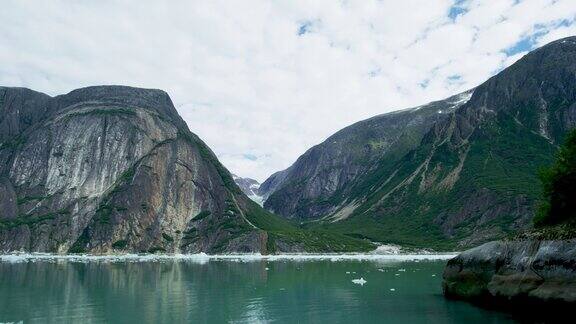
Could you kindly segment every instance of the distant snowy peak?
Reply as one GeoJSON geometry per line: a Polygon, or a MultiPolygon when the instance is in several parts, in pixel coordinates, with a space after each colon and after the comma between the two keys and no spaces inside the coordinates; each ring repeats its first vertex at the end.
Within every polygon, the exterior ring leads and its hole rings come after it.
{"type": "Polygon", "coordinates": [[[259,195],[260,183],[256,180],[249,178],[243,178],[236,175],[232,173],[232,176],[235,182],[246,195],[251,199],[261,205],[263,205],[263,197],[259,195]]]}

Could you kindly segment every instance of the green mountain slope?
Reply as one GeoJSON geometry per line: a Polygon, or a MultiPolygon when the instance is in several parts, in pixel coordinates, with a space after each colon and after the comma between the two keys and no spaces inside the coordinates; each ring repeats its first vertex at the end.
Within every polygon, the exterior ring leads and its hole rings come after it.
{"type": "MultiPolygon", "coordinates": [[[[470,100],[457,107],[444,118],[435,121],[414,147],[403,147],[408,153],[399,158],[385,154],[373,156],[369,166],[353,180],[331,194],[310,202],[309,211],[321,206],[324,213],[310,215],[307,227],[327,230],[376,241],[397,243],[409,246],[451,249],[474,245],[504,236],[530,224],[534,211],[535,200],[540,190],[537,174],[538,168],[549,163],[567,131],[576,125],[576,37],[557,41],[534,51],[475,89],[470,100]]],[[[264,205],[287,217],[294,217],[294,213],[283,211],[275,206],[295,204],[285,192],[294,191],[296,181],[289,173],[264,205]]],[[[306,165],[306,169],[321,169],[321,165],[306,165]]],[[[290,169],[304,169],[297,161],[290,169]]],[[[307,160],[302,156],[299,161],[307,160]]]]}
{"type": "MultiPolygon", "coordinates": [[[[303,221],[320,218],[329,215],[333,218],[344,218],[348,209],[346,205],[355,204],[348,199],[354,194],[353,185],[364,179],[367,174],[378,173],[381,165],[390,165],[400,159],[413,148],[417,147],[426,133],[436,122],[449,118],[450,113],[469,99],[472,92],[468,91],[437,102],[407,110],[380,115],[350,126],[338,132],[322,143],[310,149],[295,162],[289,169],[276,173],[263,183],[260,188],[260,194],[266,198],[265,207],[288,218],[303,221]]],[[[365,187],[355,188],[361,195],[370,187],[371,183],[365,183],[365,187]]]]}

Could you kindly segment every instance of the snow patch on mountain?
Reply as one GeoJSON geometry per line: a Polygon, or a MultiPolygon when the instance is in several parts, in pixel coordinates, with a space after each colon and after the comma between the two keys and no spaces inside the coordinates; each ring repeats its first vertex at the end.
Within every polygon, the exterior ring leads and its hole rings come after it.
{"type": "Polygon", "coordinates": [[[257,203],[262,206],[264,201],[264,197],[259,194],[260,183],[256,180],[249,178],[243,178],[236,175],[232,173],[232,176],[235,182],[240,188],[249,198],[257,203]]]}

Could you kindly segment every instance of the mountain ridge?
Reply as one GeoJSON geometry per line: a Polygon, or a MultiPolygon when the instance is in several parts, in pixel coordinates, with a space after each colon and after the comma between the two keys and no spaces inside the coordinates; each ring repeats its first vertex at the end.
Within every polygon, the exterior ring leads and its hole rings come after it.
{"type": "MultiPolygon", "coordinates": [[[[471,246],[502,237],[530,225],[534,203],[538,192],[537,169],[550,162],[557,145],[567,131],[576,125],[575,83],[576,57],[576,37],[569,37],[551,43],[530,53],[474,89],[471,98],[445,115],[422,128],[416,141],[401,144],[397,150],[401,154],[373,154],[374,161],[362,169],[362,173],[340,189],[324,195],[315,190],[314,183],[330,183],[330,174],[340,174],[352,163],[343,159],[323,164],[306,164],[301,161],[315,161],[309,149],[286,173],[276,174],[262,184],[266,189],[273,180],[281,183],[270,195],[263,206],[285,217],[301,219],[311,228],[320,228],[376,241],[423,247],[450,249],[471,246]],[[320,179],[295,176],[292,170],[325,170],[330,164],[338,166],[334,169],[319,175],[320,179]]],[[[342,146],[350,152],[374,142],[389,140],[382,133],[372,137],[360,136],[362,129],[357,129],[360,122],[346,128],[361,145],[342,146]]],[[[381,115],[378,127],[393,128],[390,121],[394,115],[381,115]]],[[[407,115],[414,109],[400,110],[397,114],[407,115]]],[[[327,148],[315,155],[331,154],[327,148]]]]}
{"type": "MultiPolygon", "coordinates": [[[[434,101],[424,105],[382,114],[355,123],[337,132],[321,143],[309,149],[289,168],[275,173],[262,183],[260,193],[265,199],[265,207],[273,211],[280,210],[273,204],[274,196],[270,202],[269,197],[283,186],[288,178],[308,178],[318,176],[323,172],[331,172],[330,167],[326,171],[320,166],[313,170],[303,170],[306,160],[335,160],[340,155],[346,155],[349,146],[353,146],[359,142],[365,146],[358,152],[352,152],[345,157],[358,167],[352,173],[368,172],[367,168],[361,168],[367,155],[369,159],[377,159],[376,154],[392,155],[393,158],[399,158],[408,151],[402,145],[408,144],[415,145],[433,123],[441,119],[446,118],[447,114],[469,100],[474,90],[470,89],[462,93],[451,96],[443,100],[434,101]],[[318,152],[327,150],[337,151],[327,153],[328,156],[319,156],[318,152]],[[384,126],[392,128],[387,130],[384,126]]],[[[336,187],[342,187],[355,178],[356,174],[352,174],[343,184],[336,184],[336,187]]],[[[339,188],[331,188],[330,195],[339,188]]],[[[324,184],[314,185],[321,188],[324,184]]]]}

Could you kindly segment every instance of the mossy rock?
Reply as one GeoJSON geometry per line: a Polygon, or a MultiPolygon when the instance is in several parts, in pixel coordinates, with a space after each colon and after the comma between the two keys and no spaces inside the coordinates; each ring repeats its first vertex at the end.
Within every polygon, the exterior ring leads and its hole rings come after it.
{"type": "Polygon", "coordinates": [[[112,244],[112,248],[117,249],[123,249],[128,245],[128,241],[124,239],[125,240],[120,240],[115,242],[112,244]]]}

